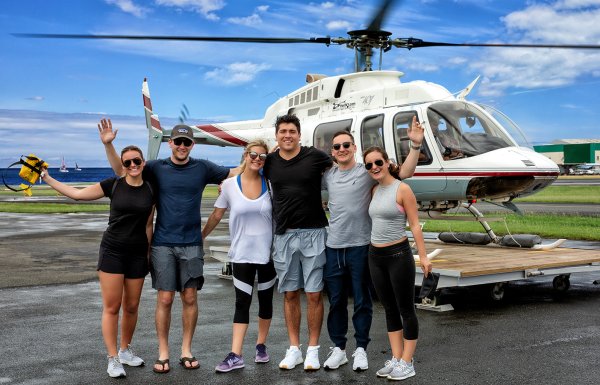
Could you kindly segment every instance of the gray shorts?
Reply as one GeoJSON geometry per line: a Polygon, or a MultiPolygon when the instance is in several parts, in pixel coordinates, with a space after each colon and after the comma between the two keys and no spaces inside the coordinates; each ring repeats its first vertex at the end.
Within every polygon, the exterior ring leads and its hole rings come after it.
{"type": "Polygon", "coordinates": [[[314,229],[297,229],[287,230],[285,234],[274,236],[274,250],[273,259],[279,282],[278,289],[280,293],[288,291],[295,291],[303,288],[305,292],[321,292],[324,286],[323,275],[323,270],[326,260],[325,248],[326,234],[325,228],[318,228],[314,229]]]}
{"type": "Polygon", "coordinates": [[[164,246],[151,246],[151,266],[150,270],[152,278],[152,287],[157,290],[166,291],[176,291],[181,292],[186,288],[194,288],[201,289],[204,282],[203,272],[204,258],[204,252],[202,246],[180,246],[176,247],[164,246]]]}

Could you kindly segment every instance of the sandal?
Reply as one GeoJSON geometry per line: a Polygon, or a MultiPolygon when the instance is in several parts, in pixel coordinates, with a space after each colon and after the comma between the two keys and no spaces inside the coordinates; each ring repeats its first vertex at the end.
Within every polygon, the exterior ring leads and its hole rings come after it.
{"type": "Polygon", "coordinates": [[[153,370],[156,373],[161,373],[159,374],[168,373],[170,370],[170,365],[168,357],[167,359],[161,360],[160,359],[156,360],[154,365],[153,370]],[[157,370],[156,365],[161,365],[162,367],[162,369],[158,369],[157,370]],[[165,370],[165,365],[167,365],[166,369],[165,370]]]}
{"type": "Polygon", "coordinates": [[[199,367],[199,365],[197,359],[194,357],[182,357],[179,362],[185,369],[190,370],[198,369],[199,367]],[[187,363],[185,362],[189,363],[189,366],[185,364],[187,363]],[[197,365],[195,366],[192,364],[196,363],[197,365]]]}

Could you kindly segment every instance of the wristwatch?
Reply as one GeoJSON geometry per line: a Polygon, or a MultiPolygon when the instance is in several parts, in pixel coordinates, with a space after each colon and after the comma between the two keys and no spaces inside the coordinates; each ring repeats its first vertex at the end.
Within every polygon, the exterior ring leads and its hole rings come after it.
{"type": "Polygon", "coordinates": [[[418,150],[417,151],[421,149],[421,145],[417,145],[419,146],[412,144],[414,143],[410,142],[410,148],[414,150],[418,150]]]}

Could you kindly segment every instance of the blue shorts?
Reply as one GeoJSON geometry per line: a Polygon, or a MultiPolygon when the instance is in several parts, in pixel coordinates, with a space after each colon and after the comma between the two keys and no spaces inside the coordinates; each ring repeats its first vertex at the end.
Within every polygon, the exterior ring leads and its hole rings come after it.
{"type": "Polygon", "coordinates": [[[157,290],[164,291],[176,291],[181,292],[187,288],[195,288],[199,290],[202,288],[204,281],[203,273],[204,257],[204,252],[202,246],[179,246],[175,247],[165,246],[151,246],[151,265],[152,287],[157,290]]]}
{"type": "Polygon", "coordinates": [[[320,292],[324,289],[323,270],[326,260],[325,246],[326,236],[326,232],[325,228],[316,228],[314,229],[292,229],[281,235],[275,235],[274,240],[274,250],[273,259],[274,265],[279,281],[278,289],[280,293],[288,291],[295,291],[303,288],[305,292],[320,292]]]}

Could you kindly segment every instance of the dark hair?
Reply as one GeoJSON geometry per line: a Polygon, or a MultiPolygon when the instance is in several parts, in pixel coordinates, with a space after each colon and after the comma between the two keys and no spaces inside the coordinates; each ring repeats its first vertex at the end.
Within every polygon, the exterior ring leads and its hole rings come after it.
{"type": "Polygon", "coordinates": [[[295,125],[299,133],[301,132],[301,128],[299,119],[296,115],[290,114],[285,114],[287,115],[278,116],[275,123],[276,133],[278,132],[280,124],[285,123],[291,123],[295,125]]]}
{"type": "Polygon", "coordinates": [[[121,160],[124,154],[125,153],[129,151],[135,151],[139,153],[142,160],[144,160],[144,158],[142,150],[138,147],[134,145],[130,145],[125,147],[121,150],[121,160]]]}
{"type": "MultiPolygon", "coordinates": [[[[372,152],[376,152],[380,153],[386,162],[389,162],[389,158],[387,152],[382,148],[377,146],[373,146],[368,148],[363,152],[363,161],[365,161],[366,156],[372,152]]],[[[395,178],[399,180],[401,180],[400,175],[400,167],[396,164],[392,162],[391,162],[388,169],[391,175],[395,178]]]]}
{"type": "Polygon", "coordinates": [[[337,136],[346,135],[350,137],[353,144],[355,141],[353,136],[349,131],[341,130],[334,133],[331,140],[335,139],[337,136]]]}

